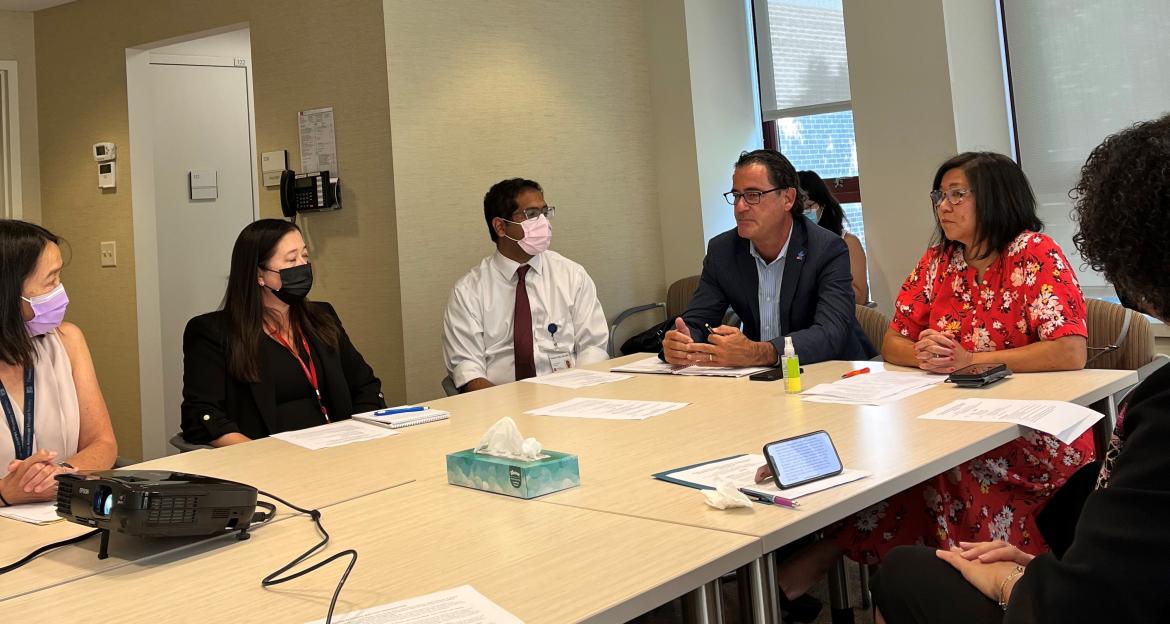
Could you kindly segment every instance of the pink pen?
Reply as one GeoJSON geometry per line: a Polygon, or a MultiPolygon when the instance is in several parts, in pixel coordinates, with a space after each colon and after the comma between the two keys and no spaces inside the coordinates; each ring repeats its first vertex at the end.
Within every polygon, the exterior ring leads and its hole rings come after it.
{"type": "Polygon", "coordinates": [[[800,506],[797,501],[779,496],[774,496],[746,489],[747,488],[739,488],[739,491],[744,494],[760,501],[792,509],[796,509],[800,506]]]}

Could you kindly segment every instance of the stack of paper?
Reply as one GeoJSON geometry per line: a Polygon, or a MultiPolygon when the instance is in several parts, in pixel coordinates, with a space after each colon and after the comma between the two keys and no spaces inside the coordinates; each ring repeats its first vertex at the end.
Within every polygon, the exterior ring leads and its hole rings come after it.
{"type": "Polygon", "coordinates": [[[718,483],[726,481],[734,484],[738,487],[756,493],[794,499],[870,476],[869,472],[845,468],[840,474],[787,489],[780,489],[771,480],[764,483],[755,483],[754,479],[757,469],[765,464],[765,457],[760,454],[747,454],[719,461],[706,463],[687,469],[667,473],[671,480],[707,489],[714,489],[718,483]]]}
{"type": "Polygon", "coordinates": [[[49,524],[63,519],[56,514],[56,502],[47,502],[23,504],[0,508],[0,516],[32,524],[49,524]]]}
{"type": "Polygon", "coordinates": [[[380,426],[396,429],[448,419],[450,415],[448,411],[428,408],[423,406],[398,406],[393,408],[382,409],[353,415],[352,419],[380,426]]]}
{"type": "MultiPolygon", "coordinates": [[[[519,619],[481,594],[468,584],[456,588],[336,616],[335,621],[351,624],[524,624],[519,619]]],[[[325,624],[325,619],[320,619],[307,624],[325,624]]]]}
{"type": "Polygon", "coordinates": [[[1104,415],[1083,406],[1060,401],[1037,400],[978,399],[973,398],[957,400],[918,417],[924,419],[981,422],[995,422],[1021,425],[1050,434],[1067,444],[1071,444],[1104,415]]]}
{"type": "Polygon", "coordinates": [[[396,430],[350,419],[297,431],[277,433],[270,436],[310,450],[316,450],[376,439],[398,434],[396,430]]]}
{"type": "Polygon", "coordinates": [[[547,375],[523,379],[524,382],[556,386],[565,388],[576,389],[631,379],[631,375],[623,375],[610,372],[602,372],[580,369],[570,369],[547,375]]]}
{"type": "Polygon", "coordinates": [[[525,412],[528,414],[563,417],[590,418],[616,420],[642,420],[687,406],[686,402],[670,402],[581,398],[576,398],[570,400],[525,412]]]}
{"type": "Polygon", "coordinates": [[[859,375],[827,384],[820,384],[801,393],[802,399],[814,402],[860,405],[880,405],[894,402],[908,397],[945,381],[946,376],[920,372],[894,372],[885,371],[859,375]]]}
{"type": "Polygon", "coordinates": [[[676,365],[665,362],[656,356],[652,356],[647,358],[612,368],[610,372],[652,374],[670,374],[692,376],[741,377],[768,370],[770,367],[733,367],[705,366],[700,364],[688,365],[676,365]]]}

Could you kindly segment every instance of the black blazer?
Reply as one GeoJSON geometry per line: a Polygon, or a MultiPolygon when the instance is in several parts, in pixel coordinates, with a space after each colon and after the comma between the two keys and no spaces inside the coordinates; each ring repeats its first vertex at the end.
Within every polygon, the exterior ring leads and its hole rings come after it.
{"type": "Polygon", "coordinates": [[[1170,529],[1167,524],[1170,513],[1170,365],[1152,374],[1130,396],[1123,425],[1125,442],[1114,463],[1107,487],[1090,493],[1077,520],[1072,543],[1063,554],[1046,553],[1033,559],[1013,591],[1004,622],[1164,622],[1170,620],[1170,529]]]}
{"type": "MultiPolygon", "coordinates": [[[[829,360],[865,360],[875,356],[877,351],[866,338],[855,316],[855,302],[847,247],[842,238],[812,223],[804,216],[795,216],[790,236],[778,301],[781,332],[792,337],[794,347],[802,363],[813,363],[829,360]]],[[[751,340],[760,340],[760,317],[756,260],[750,253],[750,242],[732,229],[715,237],[710,241],[699,284],[683,318],[696,341],[706,341],[708,333],[704,324],[717,327],[730,306],[742,321],[744,334],[751,340]]],[[[784,336],[772,341],[779,355],[784,352],[784,336]]]]}
{"type": "MultiPolygon", "coordinates": [[[[205,444],[227,433],[238,432],[252,438],[260,438],[286,430],[276,409],[275,384],[268,379],[264,357],[260,363],[260,383],[250,383],[233,378],[227,369],[225,342],[228,328],[226,312],[216,311],[195,317],[188,322],[183,337],[184,377],[182,412],[182,436],[190,443],[205,444]]],[[[338,350],[333,351],[309,338],[310,348],[320,369],[322,398],[333,420],[347,419],[353,414],[386,407],[379,380],[348,338],[333,307],[326,303],[311,302],[336,319],[340,330],[338,350]]]]}

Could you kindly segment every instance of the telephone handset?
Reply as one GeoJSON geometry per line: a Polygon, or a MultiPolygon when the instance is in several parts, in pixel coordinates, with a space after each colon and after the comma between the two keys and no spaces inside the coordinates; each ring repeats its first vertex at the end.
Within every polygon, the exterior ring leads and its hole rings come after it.
{"type": "Polygon", "coordinates": [[[282,212],[287,218],[303,212],[336,210],[341,208],[340,183],[337,178],[330,178],[328,170],[317,173],[297,174],[289,169],[281,173],[280,196],[282,212]]]}

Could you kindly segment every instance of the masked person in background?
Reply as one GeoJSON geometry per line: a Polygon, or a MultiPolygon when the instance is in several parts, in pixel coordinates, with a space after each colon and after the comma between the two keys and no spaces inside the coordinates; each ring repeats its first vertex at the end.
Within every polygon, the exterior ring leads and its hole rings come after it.
{"type": "Polygon", "coordinates": [[[63,263],[58,237],[38,225],[14,220],[0,220],[0,401],[4,414],[0,435],[0,507],[54,499],[58,490],[55,475],[77,469],[109,469],[114,463],[118,450],[108,412],[85,339],[79,327],[63,321],[69,300],[60,279],[63,263]]]}
{"type": "Polygon", "coordinates": [[[456,387],[463,391],[473,391],[607,359],[608,326],[592,280],[580,265],[549,249],[552,232],[550,220],[556,209],[546,204],[541,186],[532,180],[513,178],[494,184],[484,197],[484,218],[496,251],[458,281],[452,289],[446,309],[443,328],[443,349],[447,370],[456,387]]]}
{"type": "Polygon", "coordinates": [[[184,381],[182,411],[182,434],[189,443],[217,446],[236,444],[277,433],[316,426],[385,407],[380,381],[349,339],[334,308],[327,303],[306,300],[313,283],[312,265],[300,230],[294,224],[278,219],[263,219],[246,226],[235,241],[223,309],[195,317],[188,322],[184,335],[184,381]]]}

